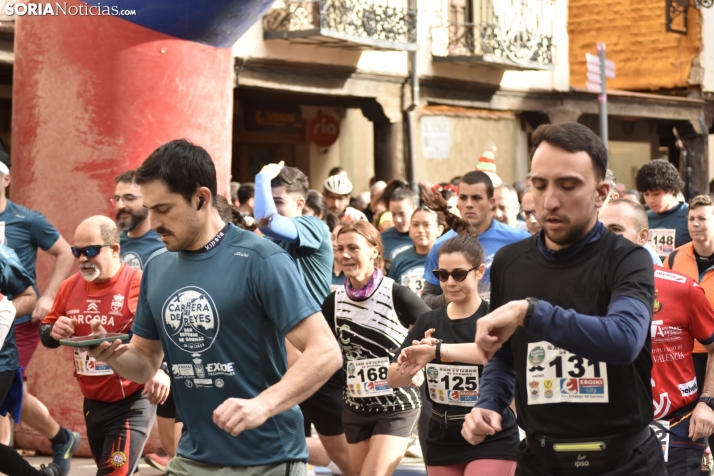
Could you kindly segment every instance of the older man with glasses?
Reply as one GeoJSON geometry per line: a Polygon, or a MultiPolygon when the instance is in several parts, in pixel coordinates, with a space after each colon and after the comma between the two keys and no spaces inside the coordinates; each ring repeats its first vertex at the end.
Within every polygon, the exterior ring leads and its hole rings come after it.
{"type": "Polygon", "coordinates": [[[145,263],[154,252],[165,247],[158,234],[151,229],[148,218],[148,210],[144,207],[140,187],[134,182],[136,171],[129,170],[116,177],[115,195],[110,198],[110,202],[115,208],[115,216],[118,227],[121,231],[120,240],[122,261],[135,268],[142,269],[145,263]]]}
{"type": "Polygon", "coordinates": [[[535,204],[533,197],[533,191],[532,187],[528,187],[524,192],[521,199],[521,209],[520,213],[525,222],[528,232],[532,235],[534,235],[541,231],[541,227],[536,217],[535,204]]]}
{"type": "MultiPolygon", "coordinates": [[[[118,229],[109,217],[95,216],[83,221],[75,231],[72,253],[78,260],[80,270],[62,283],[52,308],[41,324],[41,341],[47,348],[58,348],[62,339],[92,334],[91,321],[99,322],[109,332],[130,333],[137,305],[142,272],[121,261],[118,229]]],[[[161,370],[145,385],[129,381],[116,375],[109,366],[88,356],[85,348],[74,348],[75,374],[84,397],[84,412],[90,449],[98,467],[97,475],[132,475],[136,467],[153,423],[156,404],[165,402],[169,391],[169,375],[161,370]]]]}

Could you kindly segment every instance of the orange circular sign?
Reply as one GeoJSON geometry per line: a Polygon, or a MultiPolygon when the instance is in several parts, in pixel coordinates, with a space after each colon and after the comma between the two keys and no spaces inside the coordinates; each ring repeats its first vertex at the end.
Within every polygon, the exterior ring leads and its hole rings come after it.
{"type": "Polygon", "coordinates": [[[340,122],[334,117],[327,114],[321,114],[310,120],[308,130],[308,134],[309,140],[319,146],[326,147],[335,143],[339,136],[340,130],[340,122]]]}

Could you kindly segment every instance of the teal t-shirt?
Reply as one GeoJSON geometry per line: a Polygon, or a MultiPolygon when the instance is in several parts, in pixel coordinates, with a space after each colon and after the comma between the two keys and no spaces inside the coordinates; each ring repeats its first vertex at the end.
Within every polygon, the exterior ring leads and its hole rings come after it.
{"type": "Polygon", "coordinates": [[[414,245],[398,254],[391,265],[388,276],[393,279],[398,283],[408,288],[420,296],[424,286],[424,282],[425,267],[428,254],[421,255],[417,253],[414,245]]]}
{"type": "Polygon", "coordinates": [[[176,408],[185,425],[178,447],[178,455],[197,462],[219,466],[254,466],[308,459],[302,416],[297,406],[268,420],[260,427],[233,437],[213,423],[213,411],[229,397],[251,399],[280,380],[287,370],[285,335],[304,319],[321,309],[310,295],[293,261],[286,252],[269,240],[229,224],[223,238],[211,251],[199,253],[158,251],[145,265],[133,330],[136,335],[161,342],[170,372],[176,408]]]}
{"type": "Polygon", "coordinates": [[[120,252],[122,261],[135,268],[142,270],[149,257],[156,251],[165,247],[164,243],[160,240],[160,235],[153,230],[150,230],[142,236],[135,238],[130,238],[124,231],[120,235],[120,252]]]}
{"type": "MultiPolygon", "coordinates": [[[[57,241],[60,237],[60,233],[55,229],[41,213],[8,200],[5,210],[0,215],[0,222],[4,228],[1,242],[5,244],[14,250],[22,266],[33,281],[33,286],[38,297],[39,293],[36,283],[36,273],[37,249],[40,248],[45,251],[49,250],[57,241]]],[[[31,321],[31,313],[24,316],[16,316],[15,325],[31,321]]]]}
{"type": "MultiPolygon", "coordinates": [[[[0,293],[8,297],[10,300],[23,292],[29,287],[34,285],[34,280],[21,264],[19,257],[13,249],[4,245],[0,245],[0,293]]],[[[15,338],[14,324],[13,324],[0,349],[0,372],[16,370],[19,366],[18,353],[15,338]]],[[[14,322],[17,323],[17,317],[14,322]]]]}
{"type": "Polygon", "coordinates": [[[308,289],[315,300],[321,304],[330,292],[333,257],[330,232],[325,222],[313,216],[304,215],[290,219],[297,229],[299,244],[292,244],[284,241],[274,240],[276,244],[285,250],[295,261],[308,289]]]}
{"type": "Polygon", "coordinates": [[[381,237],[384,247],[384,255],[387,260],[393,260],[402,252],[413,245],[413,242],[408,233],[399,233],[395,227],[391,227],[381,233],[381,237]]]}

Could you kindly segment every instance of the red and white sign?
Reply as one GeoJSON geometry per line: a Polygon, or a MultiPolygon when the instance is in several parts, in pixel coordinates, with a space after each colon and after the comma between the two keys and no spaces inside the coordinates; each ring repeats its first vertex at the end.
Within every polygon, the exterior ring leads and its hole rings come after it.
{"type": "Polygon", "coordinates": [[[340,130],[340,123],[335,117],[328,114],[321,114],[310,120],[308,130],[308,136],[310,141],[321,147],[327,147],[335,143],[339,136],[340,130]]]}

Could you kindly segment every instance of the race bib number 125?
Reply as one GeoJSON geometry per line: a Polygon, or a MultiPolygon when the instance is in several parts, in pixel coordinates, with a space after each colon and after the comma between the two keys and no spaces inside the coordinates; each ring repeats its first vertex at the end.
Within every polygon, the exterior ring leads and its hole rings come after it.
{"type": "Polygon", "coordinates": [[[431,399],[435,402],[450,405],[472,407],[478,402],[478,366],[454,365],[428,364],[426,368],[427,380],[428,387],[431,399]]]}
{"type": "Polygon", "coordinates": [[[607,371],[605,363],[589,360],[555,346],[546,341],[529,343],[526,373],[529,405],[557,403],[605,403],[609,402],[607,371]]]}

